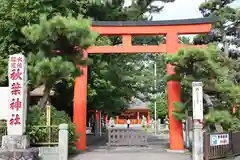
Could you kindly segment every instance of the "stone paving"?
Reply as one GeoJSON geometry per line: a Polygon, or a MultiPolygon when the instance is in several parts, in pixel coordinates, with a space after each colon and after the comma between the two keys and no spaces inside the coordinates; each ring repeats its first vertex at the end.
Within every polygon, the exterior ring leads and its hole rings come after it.
{"type": "MultiPolygon", "coordinates": [[[[88,136],[87,138],[88,148],[87,152],[83,153],[71,158],[68,159],[71,160],[124,160],[135,160],[133,159],[140,160],[191,160],[191,154],[189,153],[174,153],[166,152],[166,149],[170,148],[169,147],[169,135],[165,132],[160,132],[163,134],[156,136],[150,134],[148,138],[148,142],[149,146],[147,147],[114,147],[108,148],[106,145],[107,137],[105,136],[100,137],[94,136],[88,136]]],[[[228,158],[222,159],[220,160],[240,160],[240,157],[236,157],[232,158],[228,158]]],[[[126,128],[126,125],[117,125],[114,127],[119,128],[126,128]]],[[[141,128],[141,126],[139,125],[135,125],[134,128],[141,128]]]]}
{"type": "Polygon", "coordinates": [[[124,160],[135,160],[133,159],[140,160],[159,160],[163,159],[170,160],[191,160],[191,155],[188,153],[170,153],[165,150],[169,148],[168,140],[168,136],[166,135],[156,136],[150,135],[149,142],[149,146],[147,147],[114,147],[108,148],[106,145],[106,141],[107,137],[102,137],[95,140],[96,143],[94,144],[89,145],[88,150],[87,152],[83,153],[71,158],[68,159],[70,160],[124,160]]]}
{"type": "Polygon", "coordinates": [[[186,154],[179,154],[162,152],[160,153],[147,152],[141,153],[120,153],[102,152],[89,152],[78,156],[74,158],[71,159],[74,160],[124,160],[135,160],[133,159],[140,160],[162,160],[166,159],[167,160],[191,160],[191,156],[186,154]]]}

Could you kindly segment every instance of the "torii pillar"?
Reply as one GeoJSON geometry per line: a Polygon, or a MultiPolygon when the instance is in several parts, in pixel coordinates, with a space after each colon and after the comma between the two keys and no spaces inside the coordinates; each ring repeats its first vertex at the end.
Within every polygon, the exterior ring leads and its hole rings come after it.
{"type": "MultiPolygon", "coordinates": [[[[86,59],[88,54],[95,54],[102,53],[106,54],[110,53],[163,53],[172,54],[177,53],[180,48],[187,47],[192,47],[179,44],[178,35],[183,34],[197,34],[206,33],[210,32],[211,28],[211,24],[217,20],[213,17],[211,18],[204,18],[181,20],[159,21],[101,21],[97,21],[93,22],[91,29],[98,32],[104,36],[122,36],[123,40],[122,46],[93,46],[87,49],[84,53],[84,56],[86,59]],[[132,46],[132,36],[137,36],[139,35],[166,35],[166,44],[162,44],[153,46],[132,46]]],[[[86,128],[87,84],[87,67],[80,67],[83,73],[80,77],[77,77],[75,81],[74,98],[74,123],[76,127],[76,132],[79,134],[80,138],[76,145],[77,149],[84,151],[86,150],[86,128]]],[[[181,101],[180,88],[180,84],[175,81],[169,81],[167,85],[168,87],[168,105],[169,113],[170,135],[170,150],[179,151],[183,151],[184,149],[183,133],[182,126],[182,122],[174,118],[172,114],[173,108],[174,110],[173,103],[181,101]]],[[[174,74],[174,70],[172,66],[168,64],[167,67],[167,74],[174,74]]]]}

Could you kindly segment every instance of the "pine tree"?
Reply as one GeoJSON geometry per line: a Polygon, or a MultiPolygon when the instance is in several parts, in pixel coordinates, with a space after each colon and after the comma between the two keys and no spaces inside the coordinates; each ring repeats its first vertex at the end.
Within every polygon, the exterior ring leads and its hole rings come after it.
{"type": "Polygon", "coordinates": [[[240,103],[240,86],[233,81],[232,76],[231,70],[234,70],[233,64],[231,59],[222,55],[220,50],[213,46],[208,47],[210,48],[204,49],[185,49],[180,51],[174,55],[168,55],[168,62],[175,66],[176,75],[168,76],[168,80],[177,80],[181,82],[182,88],[182,103],[176,103],[174,113],[178,117],[184,118],[186,108],[192,116],[192,87],[191,85],[193,81],[199,81],[203,82],[204,113],[206,114],[206,118],[208,118],[214,115],[219,117],[213,117],[216,121],[212,122],[211,120],[205,119],[205,122],[211,122],[211,124],[225,122],[229,122],[229,116],[223,117],[219,114],[219,110],[223,110],[224,114],[227,115],[232,111],[232,107],[240,103]],[[214,99],[210,98],[209,102],[209,95],[214,96],[214,99]]]}
{"type": "Polygon", "coordinates": [[[237,33],[237,29],[239,26],[240,19],[239,16],[239,9],[234,8],[229,5],[235,0],[208,0],[200,5],[199,9],[203,15],[205,17],[212,16],[216,16],[220,19],[214,24],[214,27],[211,33],[207,35],[200,35],[195,38],[195,44],[206,44],[212,42],[217,42],[220,48],[224,51],[224,55],[228,57],[229,56],[233,58],[237,58],[240,54],[238,46],[239,46],[239,37],[237,33]]]}
{"type": "Polygon", "coordinates": [[[85,14],[88,2],[87,0],[81,1],[83,0],[65,1],[60,0],[50,1],[26,0],[11,1],[7,0],[0,0],[0,55],[1,59],[0,70],[0,86],[5,86],[8,84],[7,79],[7,74],[6,69],[9,55],[20,53],[26,55],[31,52],[36,52],[35,47],[30,41],[26,40],[24,36],[21,32],[21,28],[28,24],[34,24],[39,22],[39,18],[41,14],[47,14],[48,18],[58,15],[66,16],[70,14],[76,16],[79,14],[85,14]]]}
{"type": "Polygon", "coordinates": [[[46,104],[52,89],[59,81],[68,79],[75,76],[80,76],[75,74],[80,70],[76,66],[81,64],[82,53],[84,49],[88,47],[93,44],[98,35],[98,34],[90,31],[91,22],[86,19],[82,19],[81,17],[75,18],[71,16],[65,17],[60,16],[56,16],[48,20],[47,20],[46,16],[42,16],[39,23],[23,27],[22,32],[26,37],[29,40],[35,45],[37,46],[37,53],[33,53],[28,55],[28,59],[30,64],[31,64],[29,68],[30,72],[30,84],[36,87],[40,85],[44,85],[44,93],[39,105],[43,108],[46,104]]]}

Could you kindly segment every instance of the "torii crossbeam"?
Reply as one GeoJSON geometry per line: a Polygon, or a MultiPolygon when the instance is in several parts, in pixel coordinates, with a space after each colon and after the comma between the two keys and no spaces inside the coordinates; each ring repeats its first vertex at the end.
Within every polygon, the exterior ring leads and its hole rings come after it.
{"type": "MultiPolygon", "coordinates": [[[[210,32],[211,28],[211,24],[217,20],[215,16],[211,18],[185,19],[183,20],[155,21],[97,21],[93,22],[91,29],[99,33],[104,36],[122,36],[122,46],[93,46],[88,48],[84,54],[84,57],[87,58],[88,54],[97,54],[102,53],[106,54],[111,53],[158,53],[164,52],[168,54],[172,54],[177,53],[180,48],[187,47],[179,43],[178,35],[185,34],[197,34],[206,33],[210,32]],[[139,35],[166,35],[166,44],[162,44],[153,46],[136,46],[132,45],[132,36],[136,36],[139,35]]],[[[80,137],[80,140],[76,143],[77,149],[82,151],[86,150],[86,124],[87,102],[87,67],[80,67],[83,73],[80,77],[77,77],[75,81],[74,96],[74,115],[73,119],[76,127],[76,131],[80,137]]],[[[169,81],[167,85],[168,87],[168,108],[169,112],[170,134],[170,150],[184,150],[183,132],[182,127],[182,122],[174,118],[172,114],[174,102],[179,102],[181,97],[180,92],[180,83],[173,81],[169,81]]],[[[174,74],[174,71],[171,65],[167,64],[167,74],[174,74]]]]}

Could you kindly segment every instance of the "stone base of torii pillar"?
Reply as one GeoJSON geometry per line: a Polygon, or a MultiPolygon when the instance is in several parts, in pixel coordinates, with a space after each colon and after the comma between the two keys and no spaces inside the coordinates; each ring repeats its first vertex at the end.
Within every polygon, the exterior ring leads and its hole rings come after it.
{"type": "Polygon", "coordinates": [[[3,160],[13,159],[32,160],[40,160],[39,154],[39,150],[37,149],[30,148],[30,141],[29,136],[25,135],[4,135],[6,136],[2,136],[2,146],[0,150],[0,159],[3,160]]]}
{"type": "Polygon", "coordinates": [[[2,136],[2,147],[0,148],[5,149],[11,150],[16,149],[26,149],[30,147],[30,140],[29,136],[25,135],[4,135],[6,136],[2,136]]]}

